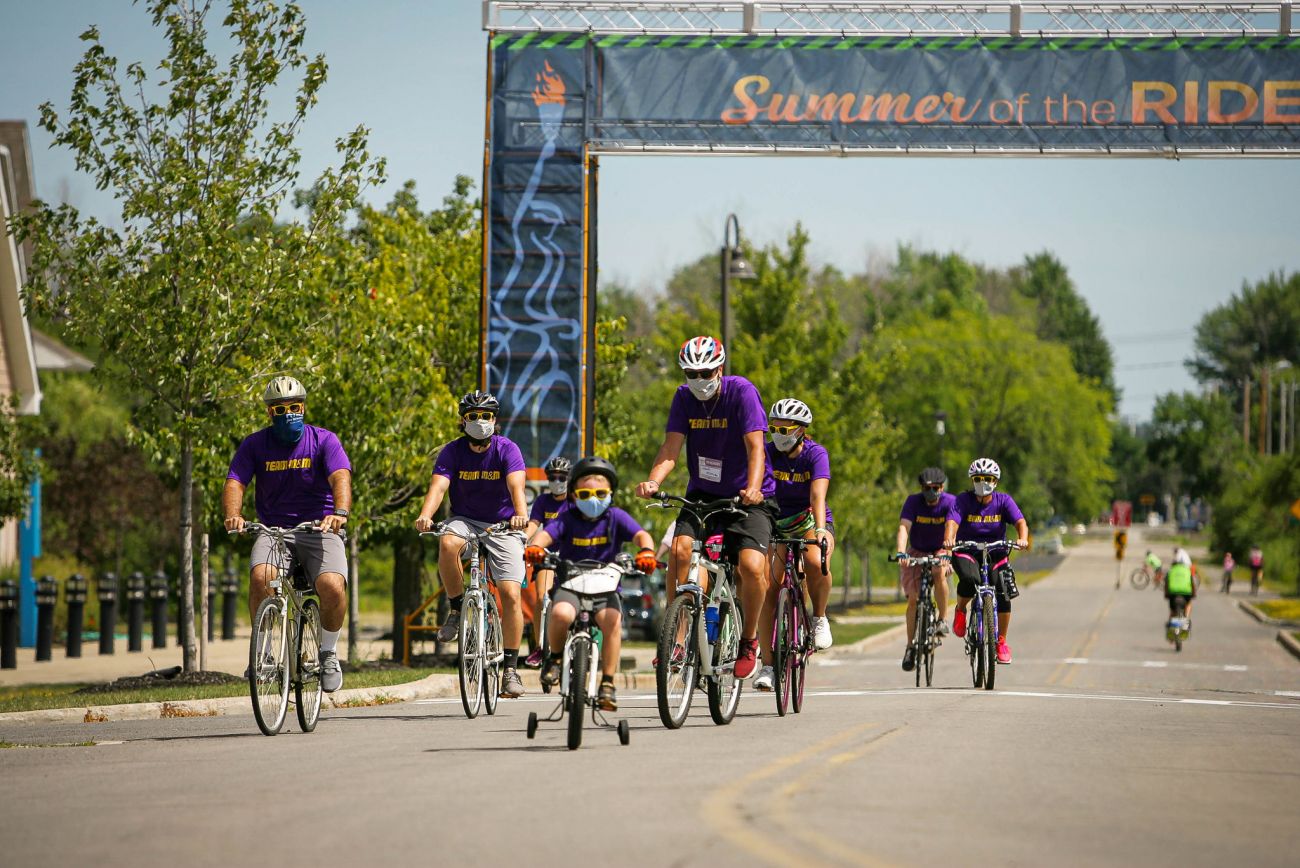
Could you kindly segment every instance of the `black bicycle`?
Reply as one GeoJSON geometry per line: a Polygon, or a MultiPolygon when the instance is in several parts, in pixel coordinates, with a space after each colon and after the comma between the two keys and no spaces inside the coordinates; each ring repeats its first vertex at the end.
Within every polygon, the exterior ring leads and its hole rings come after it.
{"type": "Polygon", "coordinates": [[[934,661],[934,652],[941,643],[938,612],[933,597],[934,580],[932,572],[949,562],[949,558],[941,556],[903,557],[895,554],[888,557],[893,563],[904,559],[908,565],[921,566],[921,577],[915,614],[914,631],[911,646],[914,653],[916,686],[920,686],[923,673],[926,687],[931,686],[934,661]]]}
{"type": "Polygon", "coordinates": [[[980,574],[965,637],[965,648],[970,661],[974,688],[994,689],[997,663],[998,614],[995,587],[991,572],[989,551],[1007,554],[1020,546],[1015,542],[1004,539],[985,543],[970,541],[957,543],[952,550],[953,554],[965,553],[978,555],[980,574]]]}

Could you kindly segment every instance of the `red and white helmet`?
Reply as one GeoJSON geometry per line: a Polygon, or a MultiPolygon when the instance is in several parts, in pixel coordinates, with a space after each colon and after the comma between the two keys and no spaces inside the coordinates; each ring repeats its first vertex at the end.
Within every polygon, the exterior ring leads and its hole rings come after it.
{"type": "Polygon", "coordinates": [[[684,370],[714,370],[724,365],[726,358],[726,352],[721,342],[709,335],[693,337],[685,342],[680,349],[678,359],[679,366],[684,370]]]}

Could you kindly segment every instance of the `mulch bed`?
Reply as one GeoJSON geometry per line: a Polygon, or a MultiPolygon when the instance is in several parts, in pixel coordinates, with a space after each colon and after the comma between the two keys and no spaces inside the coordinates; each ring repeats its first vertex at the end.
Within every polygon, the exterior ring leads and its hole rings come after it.
{"type": "Polygon", "coordinates": [[[93,694],[117,691],[147,689],[160,686],[208,686],[241,683],[244,679],[227,673],[210,671],[185,673],[181,672],[179,666],[167,669],[157,670],[138,676],[123,677],[107,683],[88,685],[75,692],[79,694],[93,694]]]}

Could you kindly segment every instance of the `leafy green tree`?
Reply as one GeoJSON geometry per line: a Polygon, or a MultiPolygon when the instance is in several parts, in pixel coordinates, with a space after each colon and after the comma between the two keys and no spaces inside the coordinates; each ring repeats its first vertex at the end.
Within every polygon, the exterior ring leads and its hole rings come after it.
{"type": "Polygon", "coordinates": [[[43,204],[18,222],[18,236],[36,242],[28,302],[49,315],[66,311],[66,335],[81,345],[97,342],[104,352],[98,372],[145,401],[132,414],[132,432],[151,458],[177,474],[180,492],[180,554],[186,670],[194,669],[192,528],[194,479],[223,476],[239,417],[226,412],[234,398],[247,398],[273,372],[295,367],[312,332],[327,324],[334,311],[306,289],[306,282],[363,185],[383,171],[366,153],[366,131],[360,127],[338,141],[340,165],[321,174],[308,222],[281,225],[274,231],[248,232],[249,222],[271,224],[298,175],[297,136],[327,76],[324,57],[304,54],[305,18],[299,7],[260,0],[231,0],[220,38],[208,35],[209,5],[192,0],[150,0],[145,6],[168,46],[153,80],[141,61],[120,68],[93,26],[81,35],[88,48],[74,70],[74,86],[66,116],[47,103],[41,107],[41,125],[121,207],[119,229],[80,214],[74,207],[43,204]],[[270,113],[275,86],[285,75],[301,77],[287,116],[272,121],[270,113]],[[214,52],[228,44],[234,51],[224,64],[214,52]]]}
{"type": "Polygon", "coordinates": [[[1169,393],[1159,397],[1154,408],[1146,456],[1153,466],[1165,475],[1166,491],[1187,494],[1196,498],[1214,499],[1220,494],[1236,460],[1243,455],[1243,446],[1237,434],[1232,408],[1224,397],[1217,395],[1200,396],[1190,393],[1169,393]]]}
{"type": "Polygon", "coordinates": [[[18,402],[15,395],[0,404],[0,527],[8,520],[23,517],[28,507],[30,486],[37,473],[38,465],[33,452],[35,441],[35,423],[33,417],[19,415],[17,411],[18,402]]]}

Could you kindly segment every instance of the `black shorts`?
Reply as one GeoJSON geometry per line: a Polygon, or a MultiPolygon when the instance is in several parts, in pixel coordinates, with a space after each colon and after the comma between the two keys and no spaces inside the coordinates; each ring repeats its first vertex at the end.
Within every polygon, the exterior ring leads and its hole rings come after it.
{"type": "Polygon", "coordinates": [[[1179,613],[1185,611],[1187,604],[1194,595],[1188,595],[1176,594],[1167,596],[1170,614],[1174,615],[1179,613]]]}
{"type": "MultiPolygon", "coordinates": [[[[957,595],[961,598],[972,598],[976,596],[976,587],[980,580],[979,564],[965,557],[953,556],[951,562],[952,566],[958,577],[957,588],[957,595]]],[[[1007,597],[996,571],[991,568],[990,581],[993,585],[999,614],[1011,612],[1011,600],[1007,597]]]]}
{"type": "Polygon", "coordinates": [[[574,607],[575,611],[580,609],[582,596],[587,598],[593,613],[597,613],[610,607],[621,614],[621,604],[618,591],[612,591],[601,594],[591,595],[580,595],[575,592],[562,588],[554,591],[552,606],[564,602],[574,607]]]}
{"type": "MultiPolygon", "coordinates": [[[[746,515],[724,514],[715,515],[710,521],[709,533],[723,532],[725,549],[729,557],[734,558],[737,552],[744,549],[756,550],[767,556],[774,536],[777,507],[774,499],[768,499],[753,506],[739,505],[746,515]]],[[[707,535],[701,527],[697,516],[688,509],[681,509],[679,513],[676,526],[676,536],[689,536],[694,539],[706,539],[707,535]]],[[[688,492],[686,497],[692,501],[707,502],[719,499],[714,495],[698,492],[688,492]]]]}

